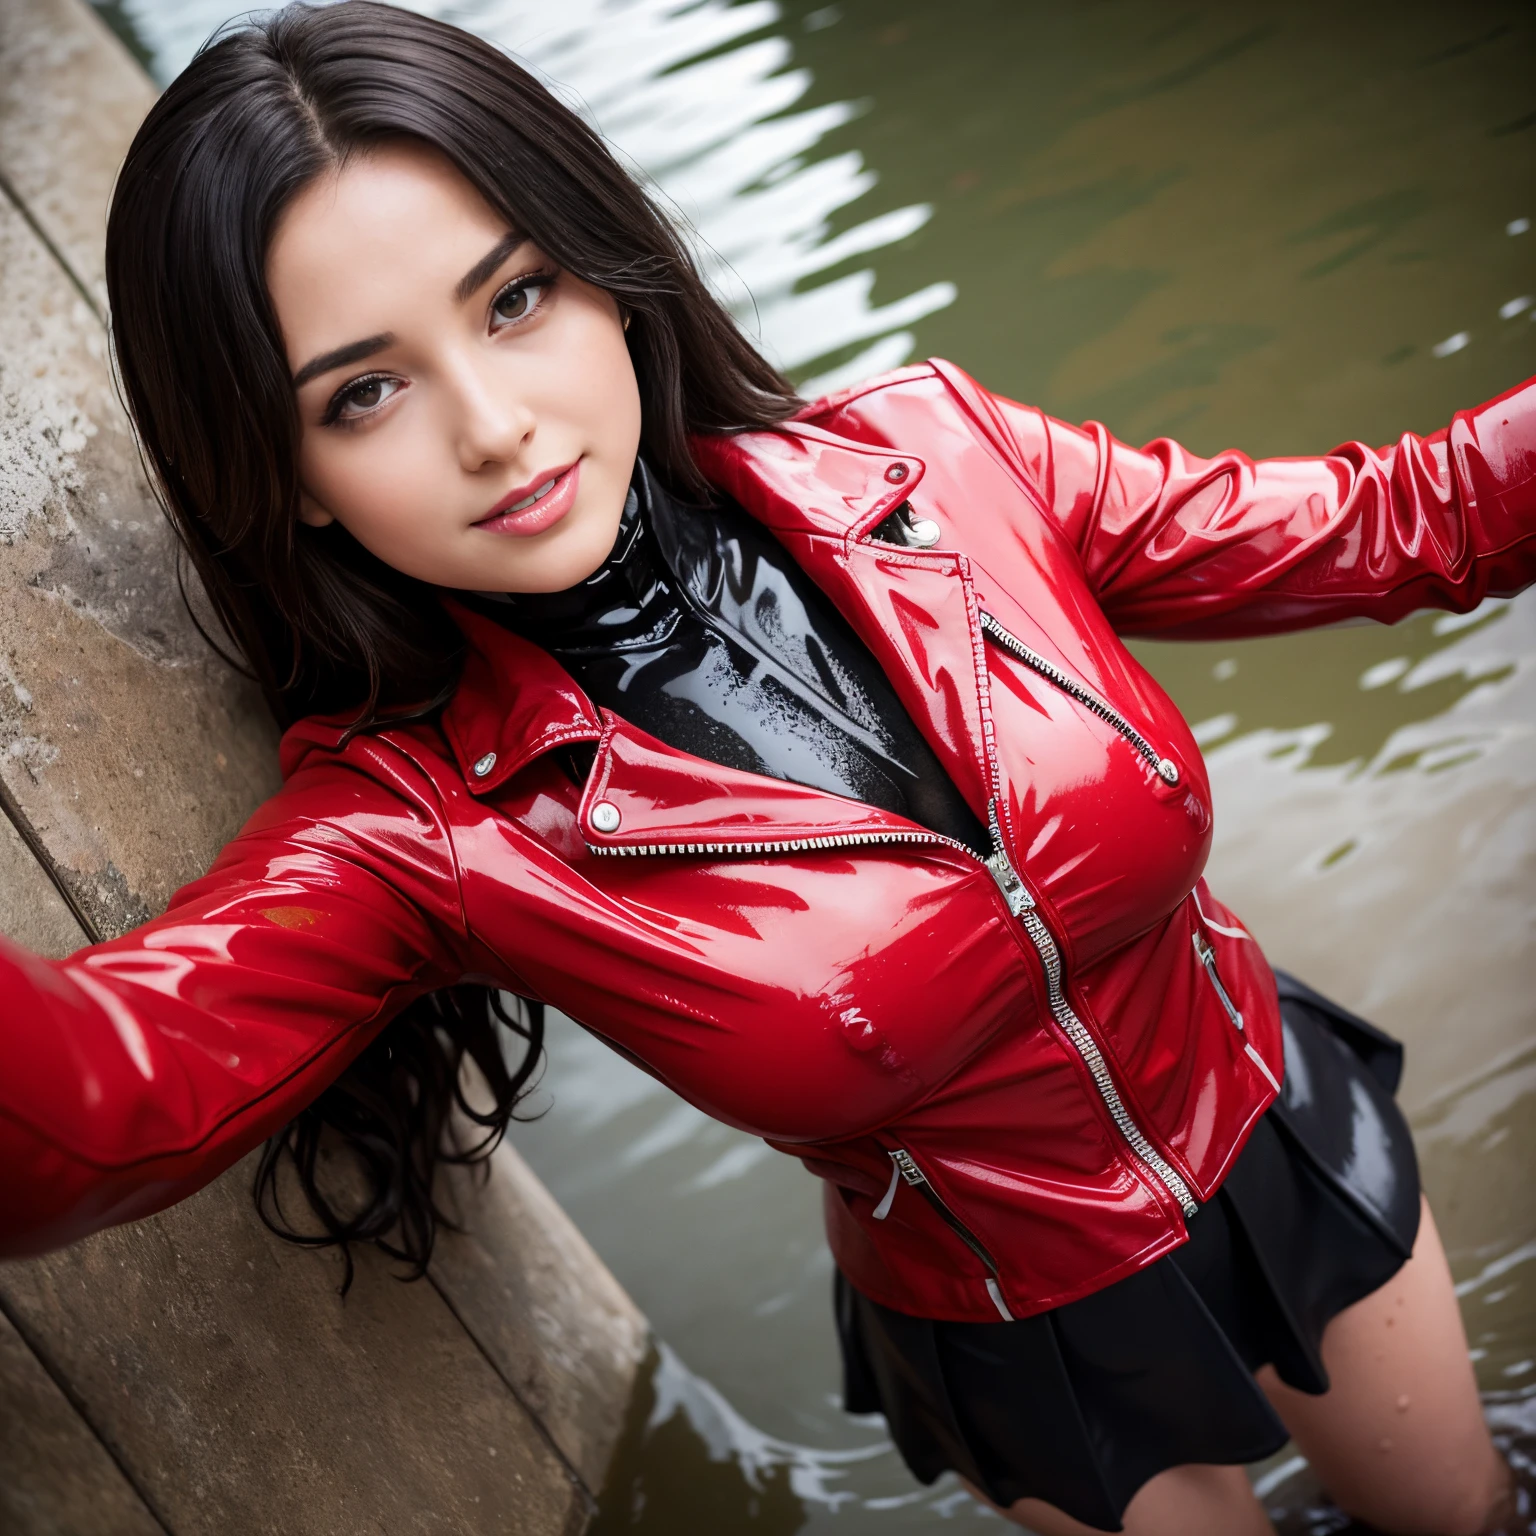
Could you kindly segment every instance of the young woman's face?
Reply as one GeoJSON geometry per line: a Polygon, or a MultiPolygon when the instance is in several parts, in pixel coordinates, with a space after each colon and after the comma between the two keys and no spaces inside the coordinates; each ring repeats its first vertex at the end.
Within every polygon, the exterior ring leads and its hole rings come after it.
{"type": "Polygon", "coordinates": [[[267,282],[281,327],[301,418],[301,518],[316,527],[336,520],[373,554],[410,576],[448,588],[512,592],[559,591],[591,574],[613,548],[641,430],[638,389],[615,299],[556,267],[487,205],[446,159],[423,147],[383,146],[306,188],[281,219],[267,258],[267,282]]]}

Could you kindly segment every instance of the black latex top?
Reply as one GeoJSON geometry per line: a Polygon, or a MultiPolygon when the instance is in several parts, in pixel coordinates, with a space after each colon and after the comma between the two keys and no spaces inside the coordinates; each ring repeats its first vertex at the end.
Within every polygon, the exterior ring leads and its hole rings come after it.
{"type": "Polygon", "coordinates": [[[664,491],[642,465],[638,467],[612,554],[590,578],[565,592],[486,598],[484,610],[551,653],[594,700],[669,745],[729,767],[792,781],[876,805],[986,853],[990,840],[913,723],[874,658],[834,607],[769,532],[731,501],[705,509],[685,507],[664,491]]]}

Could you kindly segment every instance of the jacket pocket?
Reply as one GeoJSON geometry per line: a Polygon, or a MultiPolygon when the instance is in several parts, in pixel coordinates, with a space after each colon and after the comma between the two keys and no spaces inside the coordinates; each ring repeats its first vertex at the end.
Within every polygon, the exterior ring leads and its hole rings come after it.
{"type": "Polygon", "coordinates": [[[1220,976],[1214,948],[1204,934],[1197,929],[1192,936],[1194,949],[1229,1019],[1237,1030],[1244,1031],[1244,1018],[1230,996],[1220,976]]]}
{"type": "Polygon", "coordinates": [[[990,1251],[953,1210],[928,1179],[909,1152],[902,1147],[887,1152],[893,1164],[891,1182],[884,1197],[875,1208],[874,1219],[883,1220],[889,1213],[901,1180],[916,1189],[940,1217],[989,1271],[985,1284],[990,1298],[1003,1321],[1015,1321],[1004,1300],[999,1284],[1000,1270],[990,1251]]]}
{"type": "Polygon", "coordinates": [[[1281,1092],[1281,1084],[1268,1064],[1246,1037],[1244,1018],[1222,980],[1214,948],[1203,931],[1197,928],[1192,935],[1192,942],[1197,957],[1232,1026],[1243,1036],[1243,1052],[1259,1070],[1277,1094],[1281,1092]]]}

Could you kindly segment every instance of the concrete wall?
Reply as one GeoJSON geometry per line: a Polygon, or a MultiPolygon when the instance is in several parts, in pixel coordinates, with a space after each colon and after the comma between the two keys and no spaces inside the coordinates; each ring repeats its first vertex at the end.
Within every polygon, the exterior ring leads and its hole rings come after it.
{"type": "MultiPolygon", "coordinates": [[[[248,1162],[176,1209],[36,1261],[0,1265],[0,1529],[12,1536],[115,1533],[572,1532],[585,1528],[645,1350],[645,1321],[519,1158],[504,1148],[484,1188],[460,1178],[455,1194],[468,1230],[444,1239],[428,1282],[402,1286],[370,1250],[344,1303],[336,1258],[278,1243],[253,1215],[248,1162]]],[[[0,0],[0,932],[51,955],[124,930],[161,908],[275,785],[274,734],[253,691],[210,655],[180,608],[168,533],[145,485],[108,370],[101,252],[111,178],[153,93],[145,76],[80,0],[0,0]]]]}

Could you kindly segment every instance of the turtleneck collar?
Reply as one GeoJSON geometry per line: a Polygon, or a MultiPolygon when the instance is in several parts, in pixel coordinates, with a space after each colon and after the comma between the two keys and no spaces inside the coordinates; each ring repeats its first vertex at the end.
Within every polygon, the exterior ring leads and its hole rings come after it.
{"type": "Polygon", "coordinates": [[[552,656],[592,701],[668,745],[735,770],[792,781],[903,814],[981,852],[990,847],[987,834],[949,780],[873,657],[835,608],[776,539],[726,496],[701,516],[666,493],[643,464],[637,464],[614,546],[602,565],[583,581],[559,593],[502,595],[475,600],[481,611],[552,656]]]}
{"type": "Polygon", "coordinates": [[[659,556],[651,523],[657,497],[665,495],[641,460],[637,462],[613,549],[594,573],[572,587],[553,593],[477,594],[501,623],[555,652],[576,655],[588,650],[608,651],[654,645],[666,639],[679,618],[676,583],[659,556]]]}

